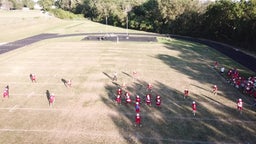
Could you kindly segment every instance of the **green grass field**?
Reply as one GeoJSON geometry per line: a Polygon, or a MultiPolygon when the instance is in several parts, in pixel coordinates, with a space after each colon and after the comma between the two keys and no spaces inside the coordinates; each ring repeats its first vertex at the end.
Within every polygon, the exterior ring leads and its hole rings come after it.
{"type": "MultiPolygon", "coordinates": [[[[120,43],[101,41],[82,41],[82,36],[44,40],[0,55],[0,88],[4,89],[6,85],[10,85],[10,98],[0,102],[0,144],[32,143],[67,144],[74,143],[78,144],[91,143],[200,143],[256,143],[255,137],[256,133],[256,117],[255,107],[250,107],[251,99],[242,95],[239,91],[228,84],[211,66],[216,59],[226,59],[221,65],[237,65],[233,61],[204,45],[171,39],[159,38],[159,43],[135,42],[118,42],[120,43]],[[125,82],[127,85],[126,90],[132,94],[132,100],[137,93],[144,98],[146,86],[149,82],[153,84],[153,97],[160,93],[163,102],[161,108],[149,107],[144,104],[141,105],[142,127],[134,127],[135,113],[134,105],[117,105],[114,101],[117,88],[125,82]],[[49,107],[46,95],[47,90],[56,95],[56,101],[53,107],[49,107]],[[244,109],[241,115],[236,109],[236,102],[238,98],[244,98],[244,109]],[[61,79],[72,79],[73,83],[72,89],[65,87],[61,79]],[[193,116],[191,108],[192,101],[196,101],[198,105],[196,117],[193,116]],[[214,96],[211,92],[211,87],[215,84],[219,85],[219,94],[214,96]],[[118,81],[114,84],[110,78],[114,72],[118,72],[118,81]],[[37,77],[37,83],[31,83],[29,73],[35,73],[37,77]],[[183,99],[183,92],[186,87],[190,90],[189,98],[183,99]],[[138,79],[133,81],[131,74],[134,70],[138,72],[138,79]]],[[[48,21],[42,22],[39,17],[34,22],[23,20],[24,24],[39,23],[45,27],[41,29],[37,28],[28,29],[31,34],[24,34],[22,29],[17,29],[17,35],[13,36],[6,33],[6,38],[3,42],[12,41],[35,34],[46,33],[54,33],[65,34],[102,31],[106,29],[111,32],[125,32],[124,29],[109,27],[87,21],[64,21],[53,18],[51,21],[52,25],[46,25],[48,21]]],[[[30,16],[25,13],[19,15],[18,20],[24,17],[38,17],[36,13],[30,16]]],[[[15,21],[12,14],[5,12],[0,14],[15,21]]],[[[238,65],[240,70],[250,74],[248,70],[238,65]]],[[[0,29],[5,29],[6,25],[1,25],[0,29]]]]}

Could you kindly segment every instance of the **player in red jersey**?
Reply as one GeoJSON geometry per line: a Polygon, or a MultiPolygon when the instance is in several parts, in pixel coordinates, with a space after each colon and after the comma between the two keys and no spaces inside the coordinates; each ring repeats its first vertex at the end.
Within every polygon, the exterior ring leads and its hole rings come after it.
{"type": "Polygon", "coordinates": [[[140,106],[139,102],[136,102],[135,105],[135,109],[136,113],[139,113],[140,111],[140,106]]]}
{"type": "Polygon", "coordinates": [[[117,91],[117,95],[123,96],[122,95],[122,89],[120,87],[117,91]]]}
{"type": "Polygon", "coordinates": [[[129,104],[132,102],[130,97],[130,93],[128,92],[127,91],[125,95],[126,97],[126,103],[129,104]]]}
{"type": "Polygon", "coordinates": [[[186,89],[184,91],[184,99],[188,97],[189,91],[190,90],[186,89]]]}
{"type": "Polygon", "coordinates": [[[119,95],[117,95],[116,99],[116,103],[120,105],[121,105],[121,96],[119,95]]]}
{"type": "Polygon", "coordinates": [[[193,101],[192,106],[193,115],[195,116],[196,112],[197,108],[196,110],[197,105],[196,105],[195,101],[193,101]]]}
{"type": "Polygon", "coordinates": [[[139,95],[137,95],[135,101],[136,102],[141,103],[141,100],[139,95]]]}
{"type": "Polygon", "coordinates": [[[240,97],[237,102],[237,108],[239,112],[240,110],[240,114],[242,114],[243,104],[242,99],[240,97]]]}
{"type": "Polygon", "coordinates": [[[152,98],[151,100],[151,96],[152,95],[148,94],[146,96],[146,104],[149,106],[151,106],[151,102],[152,98]]]}
{"type": "Polygon", "coordinates": [[[159,107],[160,107],[161,103],[161,98],[158,94],[156,97],[156,106],[159,107]]]}
{"type": "Polygon", "coordinates": [[[218,62],[216,60],[214,63],[214,68],[217,69],[218,67],[218,62]]]}
{"type": "Polygon", "coordinates": [[[36,75],[34,74],[30,74],[30,78],[32,82],[36,82],[36,75]]]}
{"type": "Polygon", "coordinates": [[[4,90],[3,93],[3,98],[7,98],[5,97],[9,98],[9,86],[7,85],[4,90]]]}
{"type": "Polygon", "coordinates": [[[215,86],[214,84],[213,89],[212,91],[214,95],[216,95],[218,90],[218,88],[216,84],[215,86]]]}
{"type": "Polygon", "coordinates": [[[139,113],[136,113],[135,120],[135,126],[140,126],[141,127],[142,126],[141,121],[141,117],[139,113]]]}
{"type": "Polygon", "coordinates": [[[53,107],[55,100],[55,95],[53,93],[50,95],[49,102],[49,106],[52,106],[53,107]]]}

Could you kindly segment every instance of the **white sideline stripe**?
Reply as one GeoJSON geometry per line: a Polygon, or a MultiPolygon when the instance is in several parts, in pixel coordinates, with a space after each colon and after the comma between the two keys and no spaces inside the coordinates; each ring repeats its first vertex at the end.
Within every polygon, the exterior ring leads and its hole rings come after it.
{"type": "Polygon", "coordinates": [[[35,92],[31,92],[31,93],[27,95],[27,98],[30,98],[34,93],[35,92]]]}
{"type": "Polygon", "coordinates": [[[6,43],[8,42],[4,42],[0,43],[0,45],[8,44],[6,43]]]}
{"type": "Polygon", "coordinates": [[[8,112],[13,112],[16,108],[17,107],[19,106],[17,105],[16,105],[8,110],[10,111],[8,112]]]}
{"type": "MultiPolygon", "coordinates": [[[[86,132],[76,131],[58,130],[54,130],[36,129],[16,129],[2,128],[1,130],[0,128],[0,132],[30,132],[47,133],[64,133],[81,134],[91,136],[95,136],[100,137],[98,136],[105,137],[111,137],[122,138],[123,136],[118,135],[109,133],[107,132],[103,133],[97,132],[86,132]]],[[[215,144],[216,142],[203,141],[199,141],[195,140],[195,141],[190,140],[178,139],[167,138],[155,137],[147,137],[141,136],[138,134],[134,135],[136,136],[131,136],[139,139],[145,139],[154,140],[167,141],[171,142],[186,143],[192,143],[209,144],[215,144]]],[[[228,143],[224,142],[227,144],[231,144],[233,143],[228,143]]]]}
{"type": "MultiPolygon", "coordinates": [[[[57,83],[42,82],[38,82],[33,85],[47,85],[45,84],[50,85],[63,85],[63,83],[59,82],[60,83],[55,82],[57,83]]],[[[19,85],[30,84],[29,82],[8,82],[8,84],[15,84],[19,85]]],[[[6,82],[0,82],[0,84],[6,84],[6,82]]]]}
{"type": "Polygon", "coordinates": [[[63,109],[49,108],[51,107],[47,108],[18,108],[18,105],[13,106],[15,107],[4,108],[0,108],[0,110],[9,110],[9,112],[12,112],[14,110],[21,110],[36,111],[67,111],[70,109],[63,109]]]}

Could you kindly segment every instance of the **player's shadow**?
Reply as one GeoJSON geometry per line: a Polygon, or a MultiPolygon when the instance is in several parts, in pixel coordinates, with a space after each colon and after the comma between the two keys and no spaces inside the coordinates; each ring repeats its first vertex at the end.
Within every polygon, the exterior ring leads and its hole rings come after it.
{"type": "Polygon", "coordinates": [[[225,105],[217,101],[212,98],[205,95],[204,96],[204,97],[216,103],[216,104],[224,106],[225,105]]]}
{"type": "Polygon", "coordinates": [[[66,87],[67,87],[67,80],[66,80],[62,78],[61,80],[66,87]]]}
{"type": "Polygon", "coordinates": [[[117,83],[115,82],[111,82],[118,88],[122,87],[117,83]]]}
{"type": "Polygon", "coordinates": [[[30,74],[29,77],[31,81],[33,81],[32,78],[32,74],[30,74]]]}
{"type": "Polygon", "coordinates": [[[49,103],[50,105],[50,94],[49,90],[46,90],[46,96],[49,103]]]}
{"type": "Polygon", "coordinates": [[[197,85],[191,84],[193,86],[206,91],[211,92],[213,91],[209,90],[197,85]]]}
{"type": "Polygon", "coordinates": [[[113,80],[113,79],[110,75],[105,72],[102,73],[107,76],[109,79],[113,80]]]}
{"type": "Polygon", "coordinates": [[[130,77],[133,77],[131,75],[125,72],[121,72],[124,74],[130,77]]]}

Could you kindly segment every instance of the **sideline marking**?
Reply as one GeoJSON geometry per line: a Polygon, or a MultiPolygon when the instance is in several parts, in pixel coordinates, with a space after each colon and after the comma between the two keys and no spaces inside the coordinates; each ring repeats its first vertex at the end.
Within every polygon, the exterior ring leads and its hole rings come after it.
{"type": "Polygon", "coordinates": [[[9,112],[11,112],[15,110],[21,110],[36,111],[70,111],[70,109],[61,109],[47,108],[18,108],[19,105],[15,105],[14,107],[4,108],[0,108],[0,110],[9,110],[9,112]]]}
{"type": "MultiPolygon", "coordinates": [[[[210,121],[223,122],[227,122],[242,123],[255,124],[256,122],[256,120],[243,120],[227,118],[206,118],[192,117],[174,116],[175,117],[171,116],[173,117],[165,117],[167,118],[166,121],[179,120],[195,121],[210,121]]],[[[69,111],[72,109],[63,109],[45,108],[18,108],[18,105],[13,106],[15,107],[9,108],[0,108],[0,110],[9,110],[9,112],[12,112],[14,110],[19,110],[36,111],[55,111],[53,112],[62,111],[69,111]]],[[[141,116],[146,117],[150,117],[155,114],[154,113],[150,114],[144,114],[141,116]]],[[[123,115],[129,116],[133,116],[135,114],[131,113],[123,113],[123,115]]],[[[110,114],[111,116],[111,113],[110,114]]]]}
{"type": "Polygon", "coordinates": [[[13,112],[16,108],[17,107],[20,105],[16,105],[8,110],[10,111],[8,112],[13,112]]]}
{"type": "Polygon", "coordinates": [[[34,93],[35,92],[31,92],[31,93],[27,95],[27,98],[30,98],[34,93]]]}
{"type": "MultiPolygon", "coordinates": [[[[90,136],[103,137],[110,137],[121,138],[124,136],[117,135],[113,133],[109,132],[99,132],[97,131],[93,132],[73,131],[59,130],[55,130],[37,129],[14,129],[2,128],[4,129],[0,129],[0,132],[31,132],[48,133],[66,133],[81,134],[90,136]]],[[[168,138],[156,137],[148,137],[142,136],[137,133],[135,136],[132,136],[133,138],[140,139],[156,140],[165,141],[183,143],[192,143],[209,144],[215,144],[216,142],[203,141],[195,140],[196,141],[181,139],[168,138]]],[[[233,144],[231,143],[230,143],[222,142],[228,144],[233,144]]],[[[217,143],[223,143],[219,141],[218,141],[217,143]]]]}

